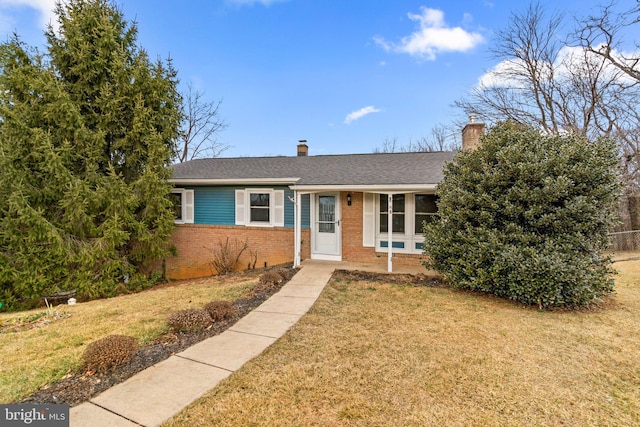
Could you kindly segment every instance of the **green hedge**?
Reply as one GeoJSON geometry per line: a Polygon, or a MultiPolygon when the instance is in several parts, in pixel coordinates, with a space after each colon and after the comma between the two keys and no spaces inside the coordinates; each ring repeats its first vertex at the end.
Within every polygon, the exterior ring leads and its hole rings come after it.
{"type": "Polygon", "coordinates": [[[425,265],[442,273],[454,287],[486,292],[539,307],[584,305],[594,302],[611,293],[614,287],[609,259],[601,254],[607,245],[607,233],[617,217],[617,206],[620,187],[615,143],[607,138],[593,141],[574,135],[544,135],[534,129],[510,123],[504,123],[492,128],[483,139],[481,147],[474,151],[459,153],[453,162],[445,167],[445,178],[438,187],[439,203],[439,220],[425,226],[425,254],[430,257],[425,265]]]}

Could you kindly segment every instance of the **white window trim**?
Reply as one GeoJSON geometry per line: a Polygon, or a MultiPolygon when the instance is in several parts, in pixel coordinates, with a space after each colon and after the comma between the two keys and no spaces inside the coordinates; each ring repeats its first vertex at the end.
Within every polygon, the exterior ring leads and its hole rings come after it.
{"type": "Polygon", "coordinates": [[[246,221],[246,225],[252,226],[273,227],[274,213],[273,204],[274,206],[274,193],[273,189],[261,189],[246,189],[245,192],[247,200],[245,204],[247,208],[246,221]],[[269,222],[261,221],[251,221],[251,194],[269,194],[269,222]]]}
{"type": "MultiPolygon", "coordinates": [[[[414,210],[413,215],[413,219],[412,221],[414,229],[415,236],[420,236],[424,238],[423,232],[415,233],[416,224],[415,223],[416,210],[415,212],[415,196],[418,195],[434,195],[436,194],[428,193],[415,193],[412,198],[412,203],[414,204],[413,209],[414,210]]],[[[424,214],[430,216],[437,216],[437,212],[435,213],[426,213],[426,212],[422,214],[424,214]]]]}
{"type": "Polygon", "coordinates": [[[181,198],[181,219],[173,220],[177,224],[194,224],[194,190],[190,190],[182,188],[173,188],[171,191],[172,194],[180,194],[181,198]]]}
{"type": "Polygon", "coordinates": [[[415,194],[433,194],[420,192],[421,193],[396,193],[405,195],[405,231],[401,233],[393,232],[391,240],[388,233],[380,233],[380,195],[376,194],[374,198],[375,204],[374,213],[375,211],[375,250],[378,252],[388,252],[388,247],[382,247],[381,242],[385,241],[389,246],[394,242],[404,242],[404,248],[393,248],[393,253],[421,254],[423,249],[416,249],[416,244],[425,242],[423,233],[418,234],[414,234],[415,226],[415,194]]]}
{"type": "Polygon", "coordinates": [[[284,190],[276,190],[272,188],[246,188],[236,190],[236,225],[241,225],[259,227],[284,227],[284,190]],[[251,221],[251,209],[250,200],[251,194],[259,194],[269,194],[269,222],[259,221],[251,221]]]}

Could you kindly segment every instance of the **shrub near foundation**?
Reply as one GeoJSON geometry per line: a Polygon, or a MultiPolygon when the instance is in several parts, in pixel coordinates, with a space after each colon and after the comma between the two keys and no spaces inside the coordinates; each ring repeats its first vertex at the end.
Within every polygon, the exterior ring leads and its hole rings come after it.
{"type": "Polygon", "coordinates": [[[439,219],[425,226],[425,254],[429,256],[427,267],[441,272],[454,287],[489,293],[539,307],[584,305],[596,302],[613,291],[610,261],[603,253],[608,244],[607,234],[616,220],[619,188],[615,141],[603,139],[591,141],[576,135],[544,135],[535,129],[510,123],[496,125],[483,139],[481,146],[475,151],[460,152],[453,162],[445,166],[444,179],[438,186],[439,201],[438,205],[439,219]]]}
{"type": "Polygon", "coordinates": [[[280,283],[283,279],[283,278],[277,271],[271,270],[266,272],[261,276],[259,280],[261,284],[266,285],[276,285],[280,283]]]}
{"type": "Polygon", "coordinates": [[[283,277],[277,272],[273,270],[269,270],[261,275],[258,283],[251,292],[254,294],[272,290],[280,283],[283,281],[283,277]]]}
{"type": "Polygon", "coordinates": [[[284,280],[290,280],[292,276],[291,270],[287,268],[279,268],[275,270],[281,277],[284,280]]]}
{"type": "Polygon", "coordinates": [[[111,335],[89,344],[83,354],[83,360],[85,369],[89,371],[105,372],[129,361],[138,349],[138,344],[136,339],[130,336],[118,335],[111,335]]]}

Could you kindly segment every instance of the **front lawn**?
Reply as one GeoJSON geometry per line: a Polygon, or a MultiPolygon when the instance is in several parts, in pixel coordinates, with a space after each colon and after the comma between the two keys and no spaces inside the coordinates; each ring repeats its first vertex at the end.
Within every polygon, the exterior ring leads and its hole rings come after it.
{"type": "Polygon", "coordinates": [[[167,423],[165,427],[188,426],[260,425],[271,426],[306,425],[328,426],[343,425],[458,425],[462,426],[509,425],[597,425],[620,426],[640,425],[640,261],[633,260],[613,264],[621,272],[616,278],[618,292],[599,309],[579,311],[541,311],[488,296],[445,289],[397,285],[337,278],[329,284],[312,310],[280,340],[210,392],[167,423]]]}
{"type": "Polygon", "coordinates": [[[154,289],[135,294],[78,304],[74,306],[60,305],[53,310],[58,319],[49,321],[56,316],[45,316],[46,310],[42,309],[19,313],[0,314],[0,339],[2,343],[0,350],[0,403],[7,403],[22,399],[46,385],[78,370],[81,364],[81,356],[88,344],[107,335],[122,334],[135,337],[141,345],[148,343],[169,331],[165,321],[171,312],[187,308],[200,308],[209,301],[220,299],[233,301],[243,295],[257,283],[258,274],[240,273],[234,275],[163,285],[154,289]]]}

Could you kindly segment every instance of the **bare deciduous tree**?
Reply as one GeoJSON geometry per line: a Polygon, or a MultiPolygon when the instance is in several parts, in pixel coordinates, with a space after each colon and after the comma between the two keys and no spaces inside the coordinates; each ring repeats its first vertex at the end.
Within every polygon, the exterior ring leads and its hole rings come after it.
{"type": "Polygon", "coordinates": [[[397,136],[392,139],[386,138],[383,142],[381,147],[375,147],[373,150],[374,153],[387,153],[402,152],[401,146],[399,145],[397,136]]]}
{"type": "Polygon", "coordinates": [[[458,129],[460,126],[453,124],[449,125],[437,124],[431,129],[431,139],[429,140],[423,137],[421,140],[424,146],[431,149],[425,149],[420,151],[447,151],[458,150],[461,146],[460,133],[458,129]]]}
{"type": "Polygon", "coordinates": [[[554,133],[571,131],[590,136],[611,132],[611,116],[602,101],[612,96],[611,89],[613,84],[620,79],[620,72],[607,68],[604,60],[580,48],[573,48],[560,42],[564,17],[558,13],[547,17],[540,4],[532,4],[525,12],[513,14],[507,28],[497,33],[495,44],[491,51],[495,58],[501,61],[495,68],[483,76],[480,84],[473,89],[469,97],[456,101],[455,105],[468,113],[478,113],[489,123],[505,120],[536,125],[547,132],[554,133]]]}
{"type": "Polygon", "coordinates": [[[562,15],[555,14],[547,16],[540,4],[532,4],[524,12],[513,14],[506,29],[497,33],[495,45],[491,50],[495,57],[501,61],[494,69],[488,72],[466,98],[456,101],[455,105],[467,113],[477,112],[489,124],[504,120],[530,124],[550,133],[575,132],[590,138],[604,136],[617,138],[620,142],[621,158],[624,168],[630,171],[629,184],[640,186],[638,170],[638,127],[640,123],[640,86],[637,81],[630,78],[628,71],[614,65],[607,57],[582,46],[573,46],[568,42],[562,42],[565,21],[562,15]]]}
{"type": "Polygon", "coordinates": [[[426,137],[422,137],[414,141],[410,140],[406,145],[399,144],[397,136],[392,139],[385,139],[381,147],[374,148],[373,153],[380,153],[409,152],[436,152],[457,150],[461,147],[461,142],[458,137],[459,132],[453,130],[454,125],[449,126],[438,124],[431,129],[431,138],[426,137]]]}
{"type": "Polygon", "coordinates": [[[596,13],[578,21],[578,29],[574,32],[573,36],[578,45],[592,54],[603,59],[607,64],[623,73],[627,77],[617,82],[613,87],[617,96],[613,96],[607,101],[610,106],[616,105],[618,114],[611,113],[613,124],[613,135],[619,140],[622,160],[623,176],[627,185],[627,193],[639,194],[640,190],[640,111],[639,107],[640,103],[640,43],[637,39],[625,45],[625,36],[640,27],[640,2],[627,10],[622,11],[616,10],[617,2],[612,1],[601,8],[596,13]]]}
{"type": "Polygon", "coordinates": [[[182,162],[196,158],[209,157],[217,157],[230,146],[220,143],[216,138],[218,134],[228,126],[226,122],[220,118],[219,113],[221,101],[208,101],[204,99],[204,93],[196,90],[189,83],[187,91],[183,96],[183,116],[178,143],[177,161],[182,162]]]}
{"type": "Polygon", "coordinates": [[[640,24],[640,3],[626,11],[615,11],[616,2],[612,1],[600,9],[598,14],[590,15],[586,18],[579,21],[579,27],[575,34],[581,45],[590,52],[602,57],[633,79],[640,82],[640,42],[634,40],[633,44],[635,48],[632,52],[625,53],[623,32],[640,24]]]}

